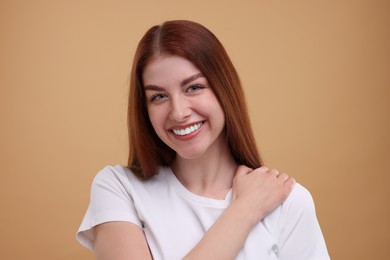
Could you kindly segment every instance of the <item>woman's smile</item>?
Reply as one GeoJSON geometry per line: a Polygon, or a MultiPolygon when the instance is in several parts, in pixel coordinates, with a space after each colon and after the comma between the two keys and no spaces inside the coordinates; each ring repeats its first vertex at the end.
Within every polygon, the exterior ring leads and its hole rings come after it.
{"type": "Polygon", "coordinates": [[[191,134],[199,132],[196,130],[199,130],[203,124],[203,122],[199,122],[197,123],[191,124],[188,126],[184,126],[179,128],[178,126],[176,129],[176,127],[171,130],[173,133],[174,134],[180,136],[187,136],[191,134]]]}

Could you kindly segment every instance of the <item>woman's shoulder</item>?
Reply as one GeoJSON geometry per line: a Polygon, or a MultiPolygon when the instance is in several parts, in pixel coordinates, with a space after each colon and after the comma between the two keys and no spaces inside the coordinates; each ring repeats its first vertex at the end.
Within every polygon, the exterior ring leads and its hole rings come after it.
{"type": "Polygon", "coordinates": [[[270,223],[279,223],[280,220],[289,222],[295,219],[299,219],[303,215],[315,215],[315,208],[313,199],[311,194],[307,188],[297,182],[286,200],[269,215],[265,218],[265,222],[270,225],[274,225],[270,223]]]}
{"type": "Polygon", "coordinates": [[[128,182],[136,176],[126,167],[122,165],[107,165],[99,171],[98,172],[95,176],[93,182],[94,185],[111,184],[120,183],[124,184],[128,182]]]}
{"type": "Polygon", "coordinates": [[[296,183],[293,189],[290,194],[286,200],[283,204],[283,208],[289,207],[293,207],[297,209],[301,209],[302,210],[306,208],[310,208],[314,207],[314,203],[313,198],[309,190],[305,187],[299,183],[296,183]]]}
{"type": "Polygon", "coordinates": [[[307,188],[300,184],[296,183],[292,191],[288,197],[279,207],[275,212],[278,217],[276,218],[285,223],[292,223],[301,221],[305,219],[316,219],[315,204],[312,196],[310,192],[307,188]]]}
{"type": "Polygon", "coordinates": [[[317,222],[316,217],[315,208],[313,198],[311,194],[307,188],[300,184],[296,183],[292,191],[284,202],[265,218],[262,221],[268,230],[273,230],[272,233],[274,233],[275,231],[276,237],[281,237],[285,234],[289,233],[296,228],[306,230],[306,227],[311,227],[315,226],[313,223],[317,222]]]}
{"type": "Polygon", "coordinates": [[[148,180],[142,180],[131,171],[128,167],[123,165],[118,164],[116,165],[108,165],[101,169],[95,176],[93,181],[93,185],[115,186],[119,185],[121,186],[128,187],[129,185],[134,186],[147,186],[151,183],[158,181],[165,177],[167,174],[167,169],[163,167],[159,168],[158,172],[155,176],[148,180]]]}
{"type": "Polygon", "coordinates": [[[99,179],[112,178],[113,176],[120,177],[127,177],[133,175],[134,175],[131,170],[127,167],[123,165],[118,164],[116,165],[107,165],[100,170],[98,172],[95,177],[95,179],[99,179]]]}

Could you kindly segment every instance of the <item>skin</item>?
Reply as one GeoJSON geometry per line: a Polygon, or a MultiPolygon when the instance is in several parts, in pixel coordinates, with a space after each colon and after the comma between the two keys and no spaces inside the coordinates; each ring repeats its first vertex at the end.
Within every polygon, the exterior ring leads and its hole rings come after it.
{"type": "MultiPolygon", "coordinates": [[[[217,199],[224,199],[229,190],[233,189],[233,201],[199,242],[183,259],[234,259],[242,248],[248,235],[256,224],[286,199],[296,182],[286,174],[273,169],[262,167],[254,170],[244,166],[237,165],[231,155],[223,131],[225,120],[223,111],[207,81],[196,67],[189,61],[177,56],[159,56],[145,68],[143,76],[149,116],[154,129],[159,137],[178,154],[171,168],[178,179],[189,191],[202,196],[217,199]],[[174,134],[186,128],[193,132],[186,135],[174,134]],[[200,122],[201,126],[197,129],[191,129],[190,125],[198,127],[200,122]]],[[[152,259],[143,231],[135,224],[123,222],[110,222],[99,225],[94,228],[95,241],[94,248],[98,259],[152,259]]]]}
{"type": "Polygon", "coordinates": [[[148,112],[152,125],[160,139],[173,149],[178,155],[179,159],[198,160],[200,157],[209,155],[207,150],[214,149],[223,144],[221,133],[225,125],[224,112],[208,83],[206,78],[188,61],[180,57],[167,57],[163,56],[148,65],[144,71],[143,78],[144,80],[148,112]],[[201,127],[196,131],[188,135],[176,135],[171,129],[180,130],[197,123],[203,123],[201,127]]]}
{"type": "Polygon", "coordinates": [[[157,59],[145,68],[143,76],[147,101],[147,107],[151,123],[157,134],[166,144],[176,151],[177,156],[172,168],[179,180],[191,191],[197,194],[209,197],[219,196],[223,199],[231,186],[231,182],[237,167],[230,153],[228,146],[222,133],[225,124],[224,113],[207,81],[193,64],[183,58],[174,56],[164,56],[157,59]],[[172,129],[182,129],[200,122],[204,123],[197,131],[185,136],[180,136],[173,133],[172,129]],[[220,194],[213,194],[216,190],[220,194]],[[182,84],[184,80],[188,84],[182,84]],[[186,169],[192,169],[191,173],[186,169]],[[186,79],[195,79],[190,81],[186,79]]]}

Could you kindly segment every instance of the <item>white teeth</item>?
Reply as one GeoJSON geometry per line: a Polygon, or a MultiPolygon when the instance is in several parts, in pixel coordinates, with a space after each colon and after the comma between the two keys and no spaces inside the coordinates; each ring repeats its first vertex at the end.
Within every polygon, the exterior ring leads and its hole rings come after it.
{"type": "Polygon", "coordinates": [[[172,130],[175,134],[180,136],[187,135],[194,132],[200,128],[203,123],[204,122],[199,122],[201,123],[198,123],[184,129],[174,129],[172,130]]]}

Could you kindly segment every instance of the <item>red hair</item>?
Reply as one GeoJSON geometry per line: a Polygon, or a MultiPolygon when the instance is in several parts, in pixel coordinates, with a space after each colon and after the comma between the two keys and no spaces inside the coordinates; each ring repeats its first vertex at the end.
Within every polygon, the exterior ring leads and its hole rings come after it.
{"type": "Polygon", "coordinates": [[[129,149],[128,167],[138,176],[143,179],[148,179],[157,173],[158,166],[170,166],[176,155],[175,151],[162,142],[155,132],[150,122],[146,107],[146,101],[142,77],[145,67],[159,55],[175,55],[183,57],[193,63],[202,73],[208,81],[224,111],[226,124],[225,129],[226,136],[232,155],[237,163],[245,165],[251,168],[257,168],[262,166],[262,161],[258,152],[251,127],[246,105],[245,98],[238,75],[224,48],[215,35],[202,25],[194,22],[181,20],[167,22],[149,29],[139,43],[135,54],[131,76],[128,109],[129,149]]]}

